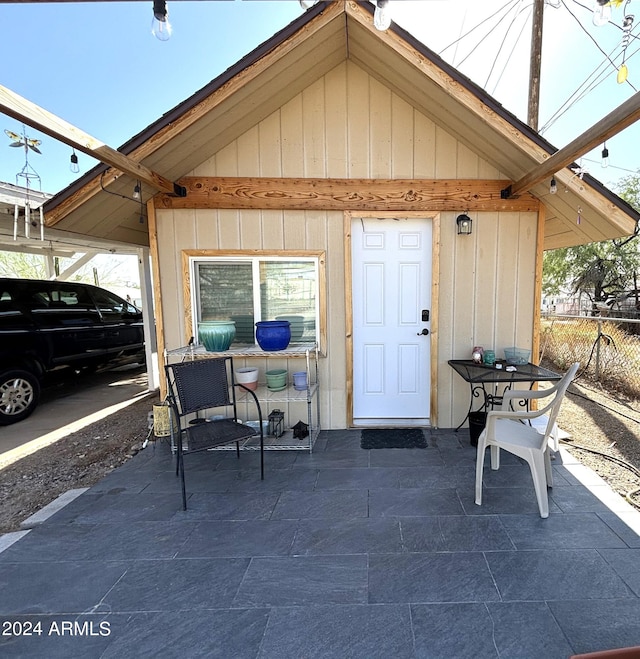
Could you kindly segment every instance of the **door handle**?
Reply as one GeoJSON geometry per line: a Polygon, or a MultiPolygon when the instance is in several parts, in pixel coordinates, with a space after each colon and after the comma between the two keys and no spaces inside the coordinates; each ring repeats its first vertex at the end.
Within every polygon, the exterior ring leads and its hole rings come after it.
{"type": "Polygon", "coordinates": [[[423,328],[421,332],[417,333],[418,336],[423,335],[427,335],[429,334],[429,330],[427,328],[423,328]]]}

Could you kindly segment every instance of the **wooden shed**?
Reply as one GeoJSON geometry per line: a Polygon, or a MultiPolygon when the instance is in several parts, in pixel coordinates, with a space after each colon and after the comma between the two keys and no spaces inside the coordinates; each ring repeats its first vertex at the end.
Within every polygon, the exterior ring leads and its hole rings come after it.
{"type": "MultiPolygon", "coordinates": [[[[47,225],[151,247],[159,353],[186,345],[200,321],[217,315],[235,316],[241,340],[252,341],[251,327],[256,320],[292,315],[298,342],[317,341],[320,348],[321,426],[328,429],[379,425],[456,427],[468,409],[468,388],[447,365],[448,359],[469,357],[475,344],[494,349],[499,356],[506,346],[537,349],[543,250],[630,235],[640,217],[626,204],[592,177],[576,178],[568,168],[555,174],[561,194],[550,195],[548,180],[513,198],[501,192],[557,150],[404,30],[394,25],[384,33],[374,29],[371,3],[343,2],[319,3],[215,80],[122,146],[120,151],[186,187],[186,197],[157,194],[144,186],[148,223],[139,224],[139,208],[101,188],[123,193],[132,187],[131,179],[100,165],[45,205],[47,225]],[[464,214],[473,222],[470,235],[459,234],[457,219],[464,214]]],[[[294,359],[259,358],[259,365],[299,370],[294,359]]]]}

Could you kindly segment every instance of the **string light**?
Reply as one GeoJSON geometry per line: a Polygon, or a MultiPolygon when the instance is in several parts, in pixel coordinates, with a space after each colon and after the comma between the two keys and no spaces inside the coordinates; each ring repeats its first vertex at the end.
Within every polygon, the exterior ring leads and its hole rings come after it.
{"type": "Polygon", "coordinates": [[[376,8],[374,14],[374,25],[377,30],[384,31],[390,27],[391,23],[391,17],[389,9],[389,0],[376,0],[376,8]]]}
{"type": "MultiPolygon", "coordinates": [[[[389,0],[372,0],[376,7],[374,14],[374,25],[376,29],[383,31],[387,30],[391,24],[391,17],[389,9],[389,0]]],[[[305,11],[314,6],[320,0],[299,0],[299,4],[305,11]]]]}
{"type": "Polygon", "coordinates": [[[608,23],[611,18],[611,8],[609,0],[595,0],[592,21],[595,26],[602,26],[608,23]]]}
{"type": "Polygon", "coordinates": [[[153,8],[152,33],[157,38],[162,41],[166,41],[170,39],[172,32],[172,27],[168,19],[168,12],[166,0],[153,0],[153,8]]]}
{"type": "Polygon", "coordinates": [[[609,152],[605,142],[603,145],[601,165],[603,168],[607,168],[609,165],[609,152]]]}
{"type": "Polygon", "coordinates": [[[137,182],[134,188],[133,193],[133,199],[138,200],[140,199],[141,195],[141,190],[139,182],[137,182]]]}
{"type": "Polygon", "coordinates": [[[550,184],[549,192],[553,195],[557,193],[558,188],[557,187],[557,183],[555,177],[552,177],[550,184]]]}
{"type": "Polygon", "coordinates": [[[78,161],[78,157],[74,149],[70,157],[70,171],[73,173],[79,173],[80,171],[79,163],[78,161]]]}

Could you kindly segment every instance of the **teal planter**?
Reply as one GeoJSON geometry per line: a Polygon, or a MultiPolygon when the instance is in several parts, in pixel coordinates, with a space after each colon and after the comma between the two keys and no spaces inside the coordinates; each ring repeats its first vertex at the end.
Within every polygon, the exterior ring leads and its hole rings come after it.
{"type": "Polygon", "coordinates": [[[200,343],[204,345],[206,350],[210,352],[218,352],[228,350],[235,337],[235,323],[232,321],[203,321],[198,324],[198,339],[200,343]]]}

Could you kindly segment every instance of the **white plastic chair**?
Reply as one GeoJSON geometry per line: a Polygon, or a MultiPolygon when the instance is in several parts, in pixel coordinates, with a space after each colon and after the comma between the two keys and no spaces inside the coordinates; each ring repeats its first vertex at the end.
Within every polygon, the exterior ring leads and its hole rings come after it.
{"type": "Polygon", "coordinates": [[[547,486],[552,487],[553,483],[548,444],[553,435],[557,417],[564,396],[579,367],[579,363],[574,363],[560,381],[553,387],[537,391],[512,389],[505,391],[500,410],[490,411],[487,415],[486,426],[478,439],[476,465],[475,504],[482,505],[482,485],[485,449],[491,446],[491,468],[495,470],[499,469],[499,450],[503,449],[526,460],[530,467],[541,517],[546,518],[549,514],[547,486]],[[512,400],[522,400],[528,402],[534,399],[545,399],[552,398],[543,408],[535,411],[528,411],[524,408],[520,411],[512,409],[512,400]],[[548,418],[544,433],[531,426],[528,421],[546,414],[548,418]]]}

